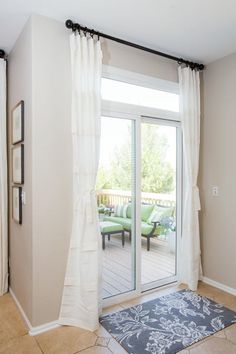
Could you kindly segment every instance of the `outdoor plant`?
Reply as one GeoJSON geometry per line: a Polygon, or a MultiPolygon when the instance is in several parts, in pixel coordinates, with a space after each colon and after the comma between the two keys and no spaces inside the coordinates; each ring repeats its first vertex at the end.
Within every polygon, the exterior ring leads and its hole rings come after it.
{"type": "Polygon", "coordinates": [[[160,225],[162,228],[162,234],[165,235],[166,235],[172,231],[175,231],[176,229],[176,225],[174,217],[167,216],[163,216],[160,221],[160,225]]]}
{"type": "Polygon", "coordinates": [[[103,204],[100,204],[98,207],[98,212],[99,214],[110,215],[111,211],[111,207],[108,207],[103,204]]]}

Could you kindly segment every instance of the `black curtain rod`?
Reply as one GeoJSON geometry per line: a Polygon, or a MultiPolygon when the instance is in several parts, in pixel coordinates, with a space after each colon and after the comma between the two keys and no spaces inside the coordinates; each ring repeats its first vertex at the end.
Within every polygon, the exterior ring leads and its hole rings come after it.
{"type": "Polygon", "coordinates": [[[204,69],[204,65],[186,60],[182,58],[180,58],[149,48],[142,46],[138,44],[134,43],[115,37],[90,29],[81,25],[70,20],[67,20],[65,23],[66,27],[71,30],[75,32],[76,30],[84,32],[85,34],[88,33],[93,37],[95,35],[99,37],[102,37],[113,41],[139,49],[156,55],[164,57],[168,59],[173,60],[179,63],[180,64],[184,64],[190,67],[191,69],[202,70],[204,69]]]}

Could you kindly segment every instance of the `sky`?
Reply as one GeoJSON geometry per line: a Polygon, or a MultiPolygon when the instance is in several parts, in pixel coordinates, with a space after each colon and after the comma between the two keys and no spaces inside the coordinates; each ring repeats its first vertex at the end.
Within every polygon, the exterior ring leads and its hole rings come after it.
{"type": "MultiPolygon", "coordinates": [[[[113,152],[116,146],[118,147],[122,145],[127,138],[128,134],[130,134],[132,125],[132,120],[126,119],[114,118],[106,117],[102,117],[101,137],[100,152],[100,166],[107,167],[110,163],[112,159],[113,152]]],[[[171,164],[174,169],[176,165],[176,128],[171,126],[159,125],[159,132],[167,137],[169,147],[167,153],[167,159],[171,164]]],[[[130,141],[131,143],[131,136],[130,141]]]]}

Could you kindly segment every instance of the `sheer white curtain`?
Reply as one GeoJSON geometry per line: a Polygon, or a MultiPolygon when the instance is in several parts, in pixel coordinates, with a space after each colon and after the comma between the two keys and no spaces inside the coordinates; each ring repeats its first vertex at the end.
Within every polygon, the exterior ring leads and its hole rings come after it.
{"type": "Polygon", "coordinates": [[[188,285],[191,290],[196,290],[200,276],[201,266],[200,240],[199,231],[199,220],[198,215],[200,208],[199,190],[197,184],[199,164],[200,129],[200,87],[199,72],[186,67],[185,68],[179,67],[180,102],[180,111],[182,124],[183,134],[184,166],[185,166],[184,187],[183,223],[182,228],[181,250],[180,263],[180,281],[188,285]]]}
{"type": "Polygon", "coordinates": [[[6,63],[4,59],[0,59],[0,295],[2,295],[8,291],[8,225],[8,204],[7,173],[7,161],[6,124],[6,63]]]}
{"type": "Polygon", "coordinates": [[[100,257],[101,247],[101,238],[97,210],[95,187],[99,158],[100,132],[100,115],[101,97],[100,93],[102,61],[102,55],[100,41],[73,33],[70,37],[72,76],[72,129],[73,151],[73,221],[67,268],[66,273],[59,321],[61,324],[78,326],[90,330],[95,330],[98,325],[98,318],[101,302],[101,261],[100,257]]]}

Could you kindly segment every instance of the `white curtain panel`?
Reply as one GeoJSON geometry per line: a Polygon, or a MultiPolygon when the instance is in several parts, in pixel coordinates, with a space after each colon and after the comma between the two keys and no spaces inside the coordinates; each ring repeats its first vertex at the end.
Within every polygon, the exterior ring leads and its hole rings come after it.
{"type": "Polygon", "coordinates": [[[200,276],[201,266],[200,237],[199,234],[199,218],[198,214],[200,209],[200,205],[199,190],[197,184],[199,164],[200,129],[200,85],[199,72],[186,67],[185,68],[179,67],[180,102],[180,111],[182,124],[183,136],[184,168],[184,191],[183,214],[180,263],[180,281],[188,285],[191,290],[196,290],[200,276]]]}
{"type": "Polygon", "coordinates": [[[98,326],[98,318],[101,307],[101,237],[97,209],[95,186],[99,160],[100,130],[101,95],[100,91],[101,83],[102,53],[99,41],[72,33],[70,39],[72,74],[72,125],[73,159],[73,221],[69,252],[59,322],[65,325],[71,325],[94,331],[98,326]]]}
{"type": "Polygon", "coordinates": [[[8,202],[7,169],[7,149],[6,134],[7,136],[6,127],[6,63],[4,59],[0,59],[0,295],[2,295],[8,291],[8,213],[8,202]]]}

